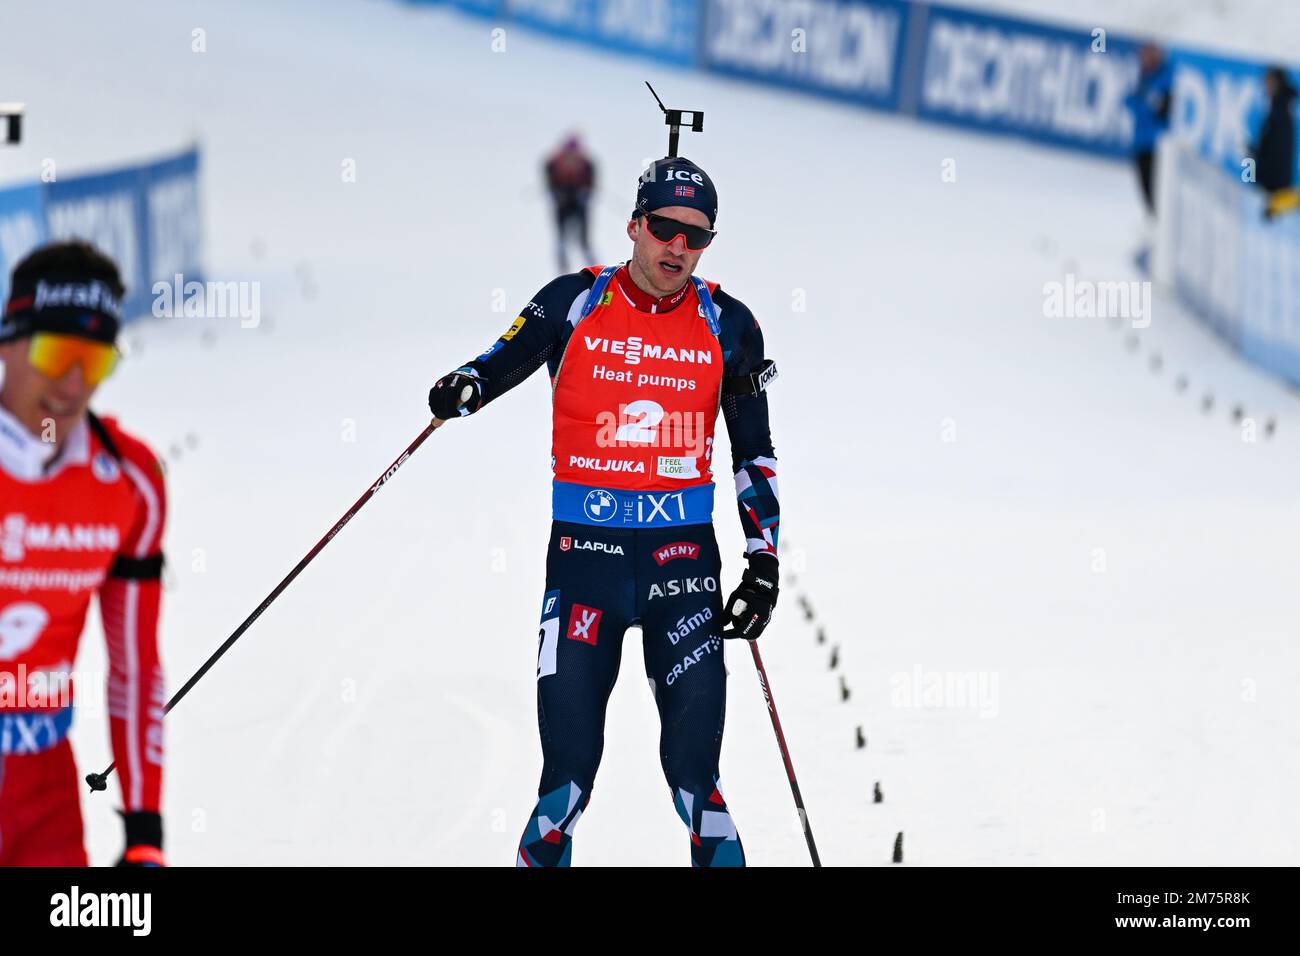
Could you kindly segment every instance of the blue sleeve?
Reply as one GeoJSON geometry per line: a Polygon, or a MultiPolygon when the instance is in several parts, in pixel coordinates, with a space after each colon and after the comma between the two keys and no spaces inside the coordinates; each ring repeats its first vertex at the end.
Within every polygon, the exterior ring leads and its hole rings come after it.
{"type": "MultiPolygon", "coordinates": [[[[732,449],[732,468],[739,514],[746,541],[746,556],[761,552],[776,558],[780,511],[775,455],[770,433],[767,394],[765,390],[756,396],[723,394],[721,405],[732,449]]],[[[724,374],[729,377],[747,375],[759,369],[765,357],[762,331],[749,308],[718,288],[713,297],[718,308],[721,327],[720,341],[724,354],[724,374]]]]}

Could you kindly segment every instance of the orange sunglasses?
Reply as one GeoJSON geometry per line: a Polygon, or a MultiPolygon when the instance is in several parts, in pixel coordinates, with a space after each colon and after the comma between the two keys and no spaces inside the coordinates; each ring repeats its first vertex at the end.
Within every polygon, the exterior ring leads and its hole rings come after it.
{"type": "Polygon", "coordinates": [[[91,386],[97,385],[110,375],[116,366],[120,354],[114,345],[79,337],[39,331],[32,336],[28,357],[32,366],[51,379],[62,379],[76,364],[80,364],[84,381],[91,386]]]}

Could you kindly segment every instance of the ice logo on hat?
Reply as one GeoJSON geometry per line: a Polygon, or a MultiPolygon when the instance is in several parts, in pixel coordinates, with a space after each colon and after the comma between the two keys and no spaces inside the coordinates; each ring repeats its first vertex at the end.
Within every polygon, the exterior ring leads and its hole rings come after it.
{"type": "Polygon", "coordinates": [[[593,489],[585,497],[583,507],[587,517],[596,522],[602,522],[610,520],[616,512],[616,500],[611,493],[603,489],[593,489]]]}
{"type": "Polygon", "coordinates": [[[690,180],[697,184],[702,185],[704,181],[700,172],[683,169],[677,169],[670,166],[665,173],[665,181],[674,180],[690,180]]]}

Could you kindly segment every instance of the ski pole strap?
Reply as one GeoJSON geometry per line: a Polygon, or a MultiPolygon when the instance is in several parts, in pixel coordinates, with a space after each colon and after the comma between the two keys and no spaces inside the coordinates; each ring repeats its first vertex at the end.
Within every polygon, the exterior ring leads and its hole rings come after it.
{"type": "Polygon", "coordinates": [[[723,394],[743,395],[755,397],[761,394],[778,375],[777,367],[773,359],[764,359],[760,364],[758,369],[750,374],[725,378],[722,385],[723,394]]]}
{"type": "Polygon", "coordinates": [[[612,265],[606,267],[597,275],[583,308],[580,319],[585,318],[600,304],[610,280],[620,266],[612,265]]]}
{"type": "Polygon", "coordinates": [[[112,458],[120,464],[123,460],[122,455],[107,428],[101,419],[92,412],[87,411],[87,421],[90,429],[98,439],[112,458]]]}
{"type": "Polygon", "coordinates": [[[706,320],[712,334],[716,337],[720,337],[721,331],[717,315],[717,310],[706,282],[698,276],[691,275],[691,280],[696,290],[701,306],[701,314],[706,320]]]}

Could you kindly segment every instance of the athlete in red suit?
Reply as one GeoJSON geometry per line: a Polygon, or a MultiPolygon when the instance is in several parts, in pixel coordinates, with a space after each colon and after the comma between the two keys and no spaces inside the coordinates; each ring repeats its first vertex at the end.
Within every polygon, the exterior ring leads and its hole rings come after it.
{"type": "Polygon", "coordinates": [[[57,243],[37,250],[16,266],[0,328],[0,359],[5,369],[0,391],[0,865],[86,865],[78,777],[67,735],[73,715],[73,667],[91,596],[98,595],[108,649],[107,700],[113,750],[121,783],[126,836],[125,865],[163,865],[160,807],[165,694],[157,644],[165,496],[161,467],[151,451],[109,419],[99,420],[87,408],[96,388],[113,367],[123,288],[115,264],[85,243],[57,243]]]}

